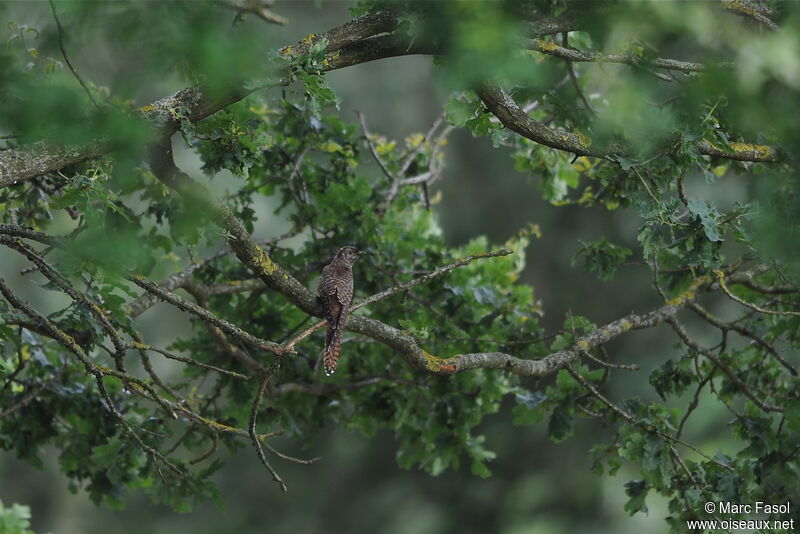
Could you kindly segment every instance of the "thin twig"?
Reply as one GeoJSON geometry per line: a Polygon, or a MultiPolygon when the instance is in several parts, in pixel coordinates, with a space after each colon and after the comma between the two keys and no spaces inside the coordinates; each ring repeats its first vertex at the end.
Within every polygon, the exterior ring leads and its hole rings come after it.
{"type": "Polygon", "coordinates": [[[680,438],[685,424],[689,417],[698,406],[699,404],[699,396],[703,388],[712,378],[716,370],[714,366],[698,385],[694,393],[693,397],[677,427],[676,436],[680,438]]]}
{"type": "Polygon", "coordinates": [[[269,462],[266,457],[263,450],[261,441],[256,432],[256,422],[260,404],[276,369],[271,372],[265,373],[255,399],[252,405],[248,430],[252,442],[257,452],[259,458],[262,463],[270,473],[274,481],[278,483],[283,492],[287,492],[286,484],[269,462]]]}
{"type": "Polygon", "coordinates": [[[757,312],[770,315],[795,316],[800,316],[800,312],[794,311],[773,310],[762,308],[752,303],[748,302],[733,294],[727,286],[724,280],[725,274],[720,270],[715,270],[714,272],[717,277],[717,281],[720,288],[730,299],[751,309],[757,312]]]}
{"type": "Polygon", "coordinates": [[[587,389],[597,398],[610,409],[615,412],[632,425],[641,427],[645,430],[656,434],[666,440],[675,442],[684,446],[695,452],[707,460],[730,471],[734,469],[710,457],[692,445],[681,440],[673,436],[668,435],[656,428],[640,422],[633,416],[620,408],[610,401],[603,395],[590,383],[584,378],[569,367],[566,367],[567,372],[577,381],[587,389]]]}
{"type": "Polygon", "coordinates": [[[64,32],[61,24],[56,12],[53,0],[48,0],[54,18],[57,25],[58,33],[59,46],[66,63],[71,72],[80,84],[88,96],[95,107],[99,108],[98,104],[95,100],[88,87],[79,75],[69,59],[65,48],[63,36],[64,32]]]}
{"type": "Polygon", "coordinates": [[[426,145],[430,144],[435,132],[444,121],[445,116],[442,113],[434,122],[433,124],[422,140],[406,154],[401,157],[403,161],[399,170],[399,175],[404,175],[417,155],[423,150],[426,145]]]}
{"type": "Polygon", "coordinates": [[[235,378],[244,380],[248,380],[249,377],[240,373],[224,369],[208,364],[203,363],[192,359],[173,354],[157,347],[138,342],[126,347],[126,349],[137,349],[155,352],[164,356],[167,358],[206,369],[235,378]]]}
{"type": "Polygon", "coordinates": [[[705,320],[714,326],[724,331],[731,330],[745,337],[750,339],[767,351],[789,371],[794,376],[798,376],[798,370],[779,353],[770,343],[747,328],[734,322],[725,322],[718,319],[700,305],[696,303],[692,303],[689,307],[705,320]]]}
{"type": "Polygon", "coordinates": [[[19,402],[0,413],[0,419],[12,414],[22,408],[31,403],[41,392],[43,390],[49,386],[52,382],[61,377],[60,373],[47,381],[39,385],[34,391],[19,402]]]}
{"type": "Polygon", "coordinates": [[[672,327],[684,343],[692,349],[706,357],[719,367],[738,388],[743,394],[760,408],[767,412],[784,412],[783,407],[774,405],[764,401],[754,394],[751,390],[736,374],[729,366],[712,352],[702,347],[691,339],[687,333],[676,319],[673,317],[666,320],[672,327]]]}
{"type": "Polygon", "coordinates": [[[370,134],[367,128],[363,114],[359,111],[355,111],[363,131],[366,143],[374,159],[388,179],[393,183],[397,181],[397,179],[388,169],[378,154],[370,138],[370,134]]]}
{"type": "MultiPolygon", "coordinates": [[[[576,91],[583,102],[586,108],[592,115],[596,115],[596,113],[589,103],[583,91],[580,86],[572,61],[567,59],[566,64],[569,76],[576,91]]],[[[562,32],[562,43],[565,48],[569,48],[568,39],[568,32],[562,32]]]]}
{"type": "Polygon", "coordinates": [[[189,465],[194,465],[203,461],[210,457],[217,452],[219,445],[219,432],[212,428],[212,438],[213,440],[211,448],[207,452],[200,456],[196,458],[189,461],[189,465]]]}
{"type": "Polygon", "coordinates": [[[185,300],[171,292],[165,290],[151,281],[140,275],[128,275],[126,278],[143,289],[174,305],[180,309],[187,312],[233,336],[257,348],[277,354],[290,352],[292,351],[273,342],[258,338],[207,310],[185,300]]]}
{"type": "Polygon", "coordinates": [[[659,203],[658,199],[653,193],[642,176],[639,172],[637,168],[632,168],[639,178],[646,190],[653,200],[657,203],[659,203]]]}
{"type": "Polygon", "coordinates": [[[622,369],[630,371],[635,371],[639,370],[639,366],[636,364],[615,364],[610,362],[604,361],[594,356],[588,351],[579,349],[579,353],[600,365],[607,368],[622,369]]]}

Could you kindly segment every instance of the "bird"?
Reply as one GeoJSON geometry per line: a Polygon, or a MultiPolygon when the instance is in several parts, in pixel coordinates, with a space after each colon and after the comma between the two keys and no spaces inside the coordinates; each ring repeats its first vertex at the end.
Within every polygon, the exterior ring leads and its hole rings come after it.
{"type": "Polygon", "coordinates": [[[319,283],[318,294],[318,299],[323,309],[327,323],[326,337],[323,352],[323,364],[326,376],[330,376],[335,372],[339,359],[342,334],[345,327],[353,294],[353,273],[352,268],[360,253],[356,247],[348,245],[340,248],[331,262],[323,268],[319,283]]]}

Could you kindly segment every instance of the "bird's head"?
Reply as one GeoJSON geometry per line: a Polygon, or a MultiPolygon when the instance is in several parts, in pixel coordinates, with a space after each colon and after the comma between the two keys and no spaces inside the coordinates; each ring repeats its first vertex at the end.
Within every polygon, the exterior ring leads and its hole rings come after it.
{"type": "Polygon", "coordinates": [[[359,257],[360,253],[356,247],[348,245],[348,246],[341,247],[337,253],[337,257],[345,260],[348,264],[352,266],[359,257]]]}

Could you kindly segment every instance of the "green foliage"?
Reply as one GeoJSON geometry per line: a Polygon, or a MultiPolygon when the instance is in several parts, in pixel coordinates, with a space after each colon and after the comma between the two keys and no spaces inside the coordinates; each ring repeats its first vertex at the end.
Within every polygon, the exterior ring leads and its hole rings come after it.
{"type": "MultiPolygon", "coordinates": [[[[0,402],[0,447],[39,467],[44,449],[54,447],[70,488],[115,509],[134,491],[180,511],[220,497],[212,479],[225,456],[247,446],[251,407],[260,383],[247,358],[276,370],[257,414],[258,433],[280,432],[291,443],[313,443],[321,428],[337,426],[369,436],[389,430],[397,441],[397,463],[435,475],[465,466],[477,477],[489,477],[495,454],[480,425],[512,397],[514,425],[544,425],[553,444],[586,431],[585,418],[600,420],[607,432],[591,449],[592,471],[599,474],[635,473],[625,487],[627,513],[648,512],[648,495],[667,498],[673,532],[706,501],[775,502],[800,493],[797,453],[800,433],[798,279],[798,181],[792,160],[766,165],[701,155],[701,140],[725,151],[743,147],[740,139],[797,140],[794,117],[798,77],[778,70],[769,58],[786,36],[750,36],[764,58],[728,38],[711,45],[693,21],[712,7],[691,4],[685,14],[664,3],[575,9],[592,19],[567,44],[591,52],[613,47],[636,65],[605,65],[614,76],[582,66],[573,80],[563,60],[518,50],[532,9],[539,17],[563,15],[561,2],[421,2],[373,0],[360,3],[355,14],[391,8],[401,21],[397,36],[441,50],[437,65],[454,93],[443,107],[445,120],[506,152],[551,205],[608,211],[629,208],[639,216],[626,247],[602,238],[582,245],[572,260],[607,282],[634,256],[651,277],[661,314],[639,314],[605,327],[571,313],[551,336],[539,323],[543,311],[532,286],[521,281],[532,226],[501,244],[479,236],[458,247],[446,240],[434,204],[440,199],[418,177],[442,172],[445,135],[412,134],[400,141],[365,133],[337,113],[338,98],[324,76],[332,58],[329,39],[315,40],[306,54],[265,54],[218,23],[219,6],[122,4],[108,12],[76,4],[64,14],[88,22],[105,20],[123,43],[147,42],[152,56],[141,69],[149,76],[200,84],[210,101],[236,102],[198,122],[186,105],[167,111],[183,137],[182,151],[200,160],[205,177],[197,180],[197,198],[181,196],[154,175],[141,150],[152,132],[133,111],[129,87],[87,87],[98,107],[59,61],[52,36],[28,46],[45,34],[18,21],[8,26],[9,44],[0,54],[4,70],[0,83],[4,151],[37,141],[78,144],[99,139],[120,150],[0,190],[0,223],[65,236],[69,246],[36,249],[60,275],[53,281],[32,272],[33,290],[54,298],[42,314],[57,333],[0,299],[0,402]],[[194,320],[163,349],[206,366],[164,366],[159,351],[144,350],[132,312],[140,290],[127,280],[134,274],[161,281],[177,271],[192,270],[179,294],[256,337],[283,342],[309,327],[309,316],[272,288],[248,285],[253,275],[223,244],[226,238],[201,196],[206,193],[222,200],[273,261],[309,288],[320,268],[343,243],[354,243],[365,253],[355,266],[356,298],[375,294],[465,257],[508,247],[513,253],[472,263],[356,311],[400,330],[422,346],[430,373],[409,367],[394,348],[348,332],[336,376],[323,379],[317,371],[321,331],[302,339],[295,354],[279,357],[228,338],[203,320],[194,320]],[[579,137],[605,157],[579,157],[535,143],[505,129],[472,89],[487,80],[506,88],[536,124],[579,137]],[[614,337],[670,320],[680,336],[671,356],[653,361],[660,351],[640,355],[653,369],[635,394],[613,387],[617,374],[637,369],[613,362],[614,337]],[[470,353],[503,353],[530,360],[559,356],[561,363],[533,381],[500,368],[453,372],[447,358],[470,353]],[[691,52],[709,63],[709,68],[666,87],[651,61],[686,33],[691,52]],[[107,321],[126,337],[125,358],[114,358],[107,321]],[[713,68],[728,46],[735,47],[746,66],[713,68]],[[282,86],[282,94],[241,94],[242,87],[282,86]],[[647,24],[648,42],[627,35],[636,24],[647,24]],[[721,184],[757,182],[730,196],[721,184]],[[68,283],[86,299],[69,299],[61,289],[68,283]],[[248,381],[214,371],[209,365],[244,374],[248,381]],[[141,383],[115,377],[125,366],[141,383]],[[91,364],[76,358],[73,341],[91,364]]],[[[0,531],[28,533],[26,508],[0,506],[0,531]]]]}
{"type": "Polygon", "coordinates": [[[597,273],[598,277],[602,280],[609,280],[613,278],[617,270],[632,253],[629,249],[615,245],[604,237],[597,242],[586,244],[577,252],[572,261],[573,267],[580,256],[584,256],[584,268],[588,271],[597,273]]]}
{"type": "Polygon", "coordinates": [[[689,386],[696,382],[696,376],[692,367],[693,359],[686,357],[677,361],[677,363],[673,360],[668,360],[650,374],[649,381],[659,396],[665,399],[669,396],[674,396],[683,394],[689,386]]]}
{"type": "Polygon", "coordinates": [[[311,45],[307,54],[288,59],[286,67],[289,74],[289,81],[300,81],[304,86],[306,104],[313,118],[321,119],[321,110],[331,105],[338,105],[338,101],[335,93],[322,74],[326,61],[325,56],[328,43],[326,39],[320,39],[311,45]]]}
{"type": "Polygon", "coordinates": [[[30,527],[29,520],[31,516],[29,507],[15,503],[9,508],[5,507],[0,500],[0,533],[7,534],[34,534],[30,527]]]}

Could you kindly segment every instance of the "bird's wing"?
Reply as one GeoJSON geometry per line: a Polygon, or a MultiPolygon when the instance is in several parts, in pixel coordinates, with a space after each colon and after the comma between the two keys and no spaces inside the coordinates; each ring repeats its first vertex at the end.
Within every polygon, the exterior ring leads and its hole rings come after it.
{"type": "Polygon", "coordinates": [[[333,326],[339,323],[343,309],[342,299],[339,295],[339,287],[334,276],[329,271],[329,266],[326,266],[320,279],[318,294],[323,306],[327,321],[333,326]]]}

